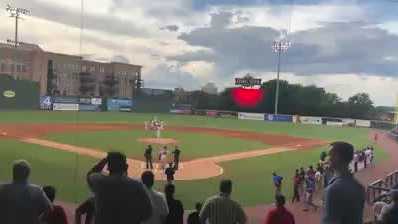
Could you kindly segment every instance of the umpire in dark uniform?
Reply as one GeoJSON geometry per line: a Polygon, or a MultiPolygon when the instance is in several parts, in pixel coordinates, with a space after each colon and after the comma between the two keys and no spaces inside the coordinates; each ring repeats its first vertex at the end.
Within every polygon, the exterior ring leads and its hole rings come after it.
{"type": "Polygon", "coordinates": [[[178,146],[176,146],[174,152],[173,150],[174,160],[174,166],[175,170],[178,170],[180,158],[181,151],[179,150],[178,146]]]}
{"type": "Polygon", "coordinates": [[[151,169],[151,170],[153,169],[152,158],[152,147],[153,146],[149,145],[148,146],[145,150],[144,157],[145,155],[146,163],[146,169],[151,169]]]}

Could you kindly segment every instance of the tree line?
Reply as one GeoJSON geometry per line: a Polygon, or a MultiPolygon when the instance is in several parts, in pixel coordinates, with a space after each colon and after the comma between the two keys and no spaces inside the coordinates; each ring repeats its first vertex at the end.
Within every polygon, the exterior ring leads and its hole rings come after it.
{"type": "MultiPolygon", "coordinates": [[[[280,84],[279,105],[278,110],[280,114],[298,114],[304,116],[320,116],[341,117],[357,119],[374,119],[377,115],[378,111],[367,93],[359,93],[352,96],[345,100],[341,99],[337,94],[328,92],[323,88],[312,85],[308,86],[304,86],[300,84],[291,84],[287,81],[281,79],[280,84]]],[[[186,104],[190,104],[197,109],[212,109],[217,110],[240,111],[263,113],[273,113],[275,100],[276,80],[272,80],[262,83],[261,88],[265,94],[263,99],[255,108],[240,108],[234,101],[231,95],[234,88],[227,88],[220,93],[216,95],[209,94],[202,91],[194,91],[190,93],[188,97],[178,97],[177,103],[186,104]]]]}

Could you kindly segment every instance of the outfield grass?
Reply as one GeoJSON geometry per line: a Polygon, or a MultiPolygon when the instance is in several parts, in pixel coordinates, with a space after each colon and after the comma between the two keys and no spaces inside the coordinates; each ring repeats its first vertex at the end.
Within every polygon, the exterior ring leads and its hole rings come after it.
{"type": "MultiPolygon", "coordinates": [[[[273,170],[285,176],[284,191],[290,198],[291,188],[291,178],[295,169],[301,166],[307,166],[318,161],[320,152],[323,148],[285,153],[222,163],[225,172],[223,176],[206,180],[194,181],[177,181],[177,197],[183,201],[186,208],[192,208],[195,201],[200,201],[217,192],[219,178],[232,178],[235,184],[233,196],[245,205],[255,205],[261,203],[268,203],[272,201],[273,189],[270,175],[273,170]]],[[[0,140],[0,180],[9,180],[11,171],[10,166],[13,160],[23,158],[27,159],[33,164],[33,182],[39,184],[52,184],[58,187],[60,199],[67,201],[81,201],[86,197],[88,191],[84,176],[88,169],[95,161],[90,158],[75,155],[71,153],[58,151],[39,146],[21,143],[13,140],[0,140]],[[79,172],[75,179],[76,163],[79,172]]],[[[177,125],[209,127],[272,133],[278,133],[304,137],[324,139],[329,141],[340,140],[352,142],[358,149],[371,143],[368,139],[368,129],[342,128],[333,127],[252,121],[245,121],[229,119],[219,119],[203,117],[164,115],[158,115],[159,118],[165,120],[168,125],[177,125]]],[[[84,122],[141,123],[152,118],[153,114],[115,113],[75,113],[53,112],[0,112],[0,123],[9,123],[18,122],[29,123],[84,122]]],[[[129,151],[130,144],[134,144],[134,133],[128,132],[121,132],[117,136],[113,136],[109,139],[96,133],[81,133],[74,135],[55,135],[49,137],[75,144],[94,144],[105,151],[109,145],[111,141],[113,146],[129,151]]],[[[165,135],[178,135],[196,144],[198,149],[188,153],[193,154],[208,149],[210,154],[214,150],[224,150],[219,144],[230,144],[230,139],[211,137],[214,141],[210,142],[197,134],[184,136],[185,133],[176,133],[168,132],[166,127],[165,135]],[[218,145],[211,150],[209,145],[218,145]]],[[[386,157],[386,153],[376,147],[376,161],[383,161],[386,157]]],[[[164,183],[158,182],[157,186],[160,190],[164,183]]],[[[240,144],[247,146],[247,143],[234,143],[230,145],[240,144]]],[[[183,149],[189,150],[187,145],[183,145],[183,149]]],[[[139,156],[143,156],[141,150],[139,156]]],[[[255,142],[249,144],[259,144],[255,142]]]]}
{"type": "Polygon", "coordinates": [[[332,140],[346,139],[352,135],[356,136],[363,135],[367,138],[368,129],[364,128],[353,128],[347,127],[343,128],[319,125],[312,125],[296,124],[280,122],[272,122],[216,118],[200,116],[188,116],[182,115],[160,114],[127,113],[113,112],[52,112],[46,111],[42,112],[36,111],[2,111],[0,114],[0,123],[80,123],[84,122],[101,123],[136,123],[144,125],[144,122],[149,120],[156,116],[166,122],[166,132],[167,130],[167,125],[171,125],[215,128],[240,130],[253,131],[267,133],[288,134],[292,136],[315,138],[334,141],[332,140]]]}
{"type": "MultiPolygon", "coordinates": [[[[120,151],[125,153],[128,157],[143,160],[144,149],[146,145],[137,141],[138,138],[149,137],[153,137],[152,132],[144,131],[130,130],[132,131],[108,131],[88,132],[76,134],[71,133],[53,134],[48,135],[46,139],[64,143],[93,148],[103,151],[120,151]]],[[[270,146],[258,141],[251,141],[234,138],[226,138],[221,136],[217,136],[201,133],[188,133],[168,131],[162,132],[162,137],[167,138],[173,138],[178,140],[178,144],[182,152],[182,160],[189,160],[197,158],[213,156],[256,149],[264,149],[270,146]]],[[[160,146],[156,146],[158,151],[160,146]]]]}

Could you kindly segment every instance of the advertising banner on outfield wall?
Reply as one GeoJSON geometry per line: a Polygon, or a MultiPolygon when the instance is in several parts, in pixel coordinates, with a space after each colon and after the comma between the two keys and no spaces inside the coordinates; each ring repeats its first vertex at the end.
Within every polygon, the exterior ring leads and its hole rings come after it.
{"type": "Polygon", "coordinates": [[[90,105],[91,103],[91,98],[79,98],[79,104],[82,105],[82,104],[86,105],[90,105]]]}
{"type": "Polygon", "coordinates": [[[355,120],[355,126],[358,127],[371,127],[371,121],[367,120],[355,120]]]}
{"type": "Polygon", "coordinates": [[[171,108],[170,113],[177,114],[185,114],[187,115],[192,114],[192,110],[188,109],[172,109],[171,108]]]}
{"type": "Polygon", "coordinates": [[[92,105],[84,104],[80,104],[79,107],[79,111],[100,111],[100,105],[92,105]]]}
{"type": "Polygon", "coordinates": [[[343,127],[343,122],[341,121],[327,121],[326,124],[328,126],[330,126],[343,127]]]}
{"type": "Polygon", "coordinates": [[[40,109],[45,110],[51,110],[52,108],[52,97],[50,96],[41,96],[40,99],[40,109]]]}
{"type": "Polygon", "coordinates": [[[133,105],[132,100],[128,99],[108,99],[107,102],[107,107],[108,111],[131,111],[131,109],[133,105]]]}
{"type": "Polygon", "coordinates": [[[238,119],[243,120],[259,120],[264,121],[264,114],[256,113],[247,113],[239,112],[238,115],[238,119]]]}
{"type": "Polygon", "coordinates": [[[300,116],[299,119],[299,123],[306,124],[318,125],[322,125],[322,118],[320,117],[304,116],[300,116]]]}
{"type": "Polygon", "coordinates": [[[354,119],[350,119],[344,118],[343,120],[342,118],[343,126],[345,126],[354,127],[355,125],[355,120],[354,119]]]}
{"type": "Polygon", "coordinates": [[[206,116],[213,117],[217,117],[218,115],[218,111],[212,110],[207,110],[206,112],[206,116]]]}
{"type": "Polygon", "coordinates": [[[74,104],[58,103],[54,103],[53,106],[53,110],[56,111],[78,111],[79,109],[79,104],[74,104]]]}
{"type": "Polygon", "coordinates": [[[266,121],[270,121],[287,122],[292,122],[293,120],[293,116],[291,115],[285,115],[277,114],[279,115],[269,114],[265,114],[265,119],[266,121]]]}
{"type": "Polygon", "coordinates": [[[53,100],[54,103],[59,103],[63,104],[61,103],[70,104],[78,104],[80,100],[79,99],[78,97],[54,97],[53,100]]]}
{"type": "Polygon", "coordinates": [[[102,98],[91,98],[91,104],[94,105],[102,105],[102,98]]]}

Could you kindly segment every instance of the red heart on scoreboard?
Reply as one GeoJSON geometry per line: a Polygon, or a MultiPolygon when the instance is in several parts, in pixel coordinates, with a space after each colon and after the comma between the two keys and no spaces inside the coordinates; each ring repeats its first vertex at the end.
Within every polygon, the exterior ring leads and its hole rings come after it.
{"type": "Polygon", "coordinates": [[[246,108],[252,108],[256,106],[263,100],[264,96],[264,92],[262,89],[258,89],[238,88],[234,88],[232,91],[232,96],[234,101],[238,106],[246,108]]]}

